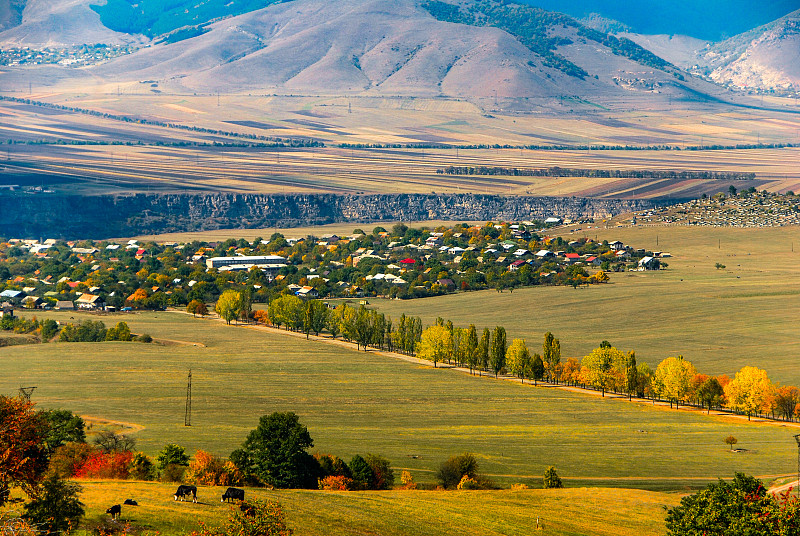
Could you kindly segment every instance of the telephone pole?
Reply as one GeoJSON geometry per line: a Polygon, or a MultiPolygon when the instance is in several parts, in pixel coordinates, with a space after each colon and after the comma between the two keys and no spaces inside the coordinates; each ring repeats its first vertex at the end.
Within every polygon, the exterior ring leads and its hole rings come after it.
{"type": "Polygon", "coordinates": [[[185,409],[185,426],[191,426],[192,397],[191,391],[192,387],[192,375],[191,370],[189,370],[188,377],[187,389],[185,409]]]}

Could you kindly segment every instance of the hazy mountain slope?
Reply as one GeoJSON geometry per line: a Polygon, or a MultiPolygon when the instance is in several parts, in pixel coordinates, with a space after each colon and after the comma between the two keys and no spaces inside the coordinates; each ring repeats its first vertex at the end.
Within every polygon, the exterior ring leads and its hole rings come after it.
{"type": "Polygon", "coordinates": [[[706,48],[712,44],[710,42],[684,35],[646,35],[626,32],[617,35],[626,37],[675,65],[685,69],[689,68],[697,64],[699,54],[704,53],[706,48]]]}
{"type": "Polygon", "coordinates": [[[25,5],[25,0],[0,0],[0,31],[2,31],[16,26],[22,21],[22,11],[25,5]]]}
{"type": "Polygon", "coordinates": [[[364,92],[382,94],[492,96],[527,96],[556,95],[566,90],[577,90],[580,84],[556,70],[544,67],[540,58],[507,33],[495,28],[466,26],[437,21],[413,0],[342,0],[335,2],[323,0],[299,0],[295,2],[279,4],[212,24],[207,34],[168,45],[158,45],[98,67],[93,71],[104,76],[167,80],[193,91],[243,91],[281,88],[325,93],[364,92]]]}
{"type": "Polygon", "coordinates": [[[717,44],[700,56],[700,63],[707,67],[707,73],[716,82],[746,88],[774,89],[800,85],[800,9],[767,25],[755,29],[717,44]]]}
{"type": "MultiPolygon", "coordinates": [[[[115,32],[107,28],[101,23],[99,15],[90,8],[90,4],[102,2],[104,0],[27,0],[17,24],[9,25],[9,29],[0,32],[0,43],[13,46],[63,46],[98,43],[111,44],[124,44],[137,40],[136,36],[115,32]]],[[[19,0],[2,0],[7,5],[20,4],[19,0]]]]}

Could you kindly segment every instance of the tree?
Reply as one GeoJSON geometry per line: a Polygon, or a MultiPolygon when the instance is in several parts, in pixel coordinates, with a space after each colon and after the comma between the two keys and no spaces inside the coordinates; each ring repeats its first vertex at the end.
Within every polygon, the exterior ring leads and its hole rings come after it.
{"type": "Polygon", "coordinates": [[[452,456],[442,463],[437,471],[436,476],[442,487],[446,489],[451,489],[457,486],[464,476],[475,479],[478,469],[478,462],[474,455],[470,453],[465,453],[452,456]]]}
{"type": "MultiPolygon", "coordinates": [[[[708,485],[705,489],[695,494],[682,498],[679,505],[667,511],[666,524],[668,536],[718,535],[722,536],[779,535],[797,534],[796,530],[787,530],[792,514],[796,512],[796,500],[793,508],[781,511],[778,501],[768,493],[759,480],[737,472],[732,482],[719,481],[708,485]]],[[[794,519],[795,528],[798,520],[794,519]]]]}
{"type": "Polygon", "coordinates": [[[208,314],[207,308],[205,302],[195,299],[190,301],[186,309],[187,311],[195,316],[199,314],[200,316],[204,316],[208,314]]]}
{"type": "Polygon", "coordinates": [[[506,363],[511,374],[521,378],[523,383],[526,375],[530,375],[531,363],[531,355],[523,339],[514,339],[506,352],[506,363]]]}
{"type": "Polygon", "coordinates": [[[25,400],[0,396],[0,507],[4,503],[12,486],[19,486],[30,498],[36,494],[37,487],[48,466],[46,437],[48,430],[47,420],[43,412],[35,412],[33,402],[25,400]]]}
{"type": "Polygon", "coordinates": [[[724,389],[728,407],[734,410],[747,414],[749,420],[753,413],[769,411],[774,398],[775,387],[769,379],[765,371],[756,367],[746,366],[736,373],[734,378],[724,389]]]}
{"type": "Polygon", "coordinates": [[[433,361],[436,368],[438,362],[443,360],[447,357],[452,338],[450,331],[444,326],[435,325],[423,330],[417,353],[420,358],[433,361]]]}
{"type": "Polygon", "coordinates": [[[800,391],[798,388],[790,386],[782,386],[777,388],[775,394],[775,405],[778,413],[787,419],[792,419],[798,406],[800,403],[800,391]]]}
{"type": "Polygon", "coordinates": [[[731,435],[727,437],[723,439],[723,441],[730,446],[731,451],[733,450],[733,446],[738,443],[738,439],[731,435]]]}
{"type": "Polygon", "coordinates": [[[82,490],[81,486],[75,483],[60,479],[57,474],[53,474],[43,481],[41,488],[34,499],[24,506],[23,519],[39,527],[41,533],[48,536],[60,534],[68,534],[77,527],[80,519],[84,514],[83,504],[79,501],[78,496],[82,490]]]}
{"type": "Polygon", "coordinates": [[[157,457],[157,466],[160,471],[164,471],[169,465],[180,466],[189,466],[189,456],[185,453],[185,448],[176,444],[167,444],[162,448],[157,457]]]}
{"type": "Polygon", "coordinates": [[[373,474],[374,489],[380,490],[393,488],[394,482],[394,473],[388,460],[378,455],[368,453],[364,458],[364,459],[369,466],[373,474]]]}
{"type": "Polygon", "coordinates": [[[365,459],[357,453],[351,460],[348,465],[354,482],[358,489],[374,489],[375,483],[375,476],[372,469],[365,459]]]}
{"type": "Polygon", "coordinates": [[[105,453],[118,452],[128,452],[132,451],[136,443],[135,439],[124,435],[118,434],[112,431],[105,430],[98,433],[92,442],[97,446],[105,453]]]}
{"type": "Polygon", "coordinates": [[[688,399],[690,394],[691,379],[698,373],[690,362],[686,361],[680,355],[677,357],[668,357],[659,364],[655,372],[654,381],[654,387],[658,395],[670,401],[670,406],[674,402],[677,409],[679,403],[688,399]]]}
{"type": "Polygon", "coordinates": [[[506,333],[504,328],[498,325],[493,332],[490,353],[490,361],[491,369],[497,378],[500,371],[505,367],[506,343],[506,333]]]}
{"type": "Polygon", "coordinates": [[[308,338],[310,332],[314,332],[318,336],[321,331],[326,327],[328,316],[328,308],[324,303],[318,300],[309,299],[305,305],[304,330],[308,338]]]}
{"type": "Polygon", "coordinates": [[[482,371],[487,369],[489,362],[489,358],[491,343],[491,333],[488,327],[485,327],[481,336],[478,348],[478,362],[480,366],[480,371],[482,371]]]}
{"type": "Polygon", "coordinates": [[[563,483],[561,479],[553,466],[549,466],[547,470],[545,471],[543,484],[545,489],[554,488],[564,488],[563,483]]]}
{"type": "Polygon", "coordinates": [[[557,380],[557,372],[559,368],[561,357],[560,341],[554,337],[552,333],[548,331],[544,337],[542,358],[547,368],[549,374],[551,378],[557,380]]]}
{"type": "Polygon", "coordinates": [[[279,488],[316,488],[319,465],[313,457],[306,450],[313,446],[313,441],[306,427],[300,423],[297,415],[292,412],[276,412],[261,417],[258,427],[251,431],[241,448],[231,453],[230,459],[246,477],[254,477],[269,485],[279,488]]]}
{"type": "Polygon", "coordinates": [[[531,360],[531,373],[535,381],[536,380],[542,380],[544,376],[545,371],[545,367],[544,362],[541,356],[537,352],[531,360]]]}
{"type": "Polygon", "coordinates": [[[241,309],[241,293],[231,290],[225,290],[220,296],[215,306],[215,312],[229,324],[238,316],[241,309]]]}
{"type": "Polygon", "coordinates": [[[51,319],[47,319],[42,322],[41,327],[40,335],[43,342],[48,342],[53,339],[58,332],[59,328],[58,324],[55,320],[51,319]]]}
{"type": "Polygon", "coordinates": [[[69,442],[84,443],[86,439],[85,430],[85,424],[82,418],[68,410],[57,409],[43,412],[48,424],[48,432],[45,440],[48,452],[52,453],[57,448],[69,442]]]}
{"type": "Polygon", "coordinates": [[[476,368],[479,362],[479,343],[476,328],[474,324],[470,324],[467,330],[466,341],[465,340],[466,348],[466,361],[470,369],[470,374],[476,368]]]}
{"type": "Polygon", "coordinates": [[[591,352],[589,355],[583,358],[581,364],[582,366],[580,376],[583,382],[597,389],[601,389],[604,396],[606,390],[613,386],[614,371],[624,369],[627,362],[625,355],[617,349],[609,345],[600,344],[602,345],[591,352]]]}
{"type": "Polygon", "coordinates": [[[133,337],[132,336],[130,329],[126,322],[121,321],[107,331],[106,336],[106,341],[131,341],[133,337]]]}
{"type": "Polygon", "coordinates": [[[696,393],[696,397],[700,401],[702,405],[708,408],[707,414],[709,413],[713,406],[717,406],[721,405],[724,399],[724,391],[722,386],[716,377],[710,377],[699,386],[696,393]]]}
{"type": "Polygon", "coordinates": [[[631,400],[633,395],[637,392],[638,386],[638,373],[635,352],[631,351],[628,355],[626,370],[626,389],[629,395],[629,400],[631,400]]]}

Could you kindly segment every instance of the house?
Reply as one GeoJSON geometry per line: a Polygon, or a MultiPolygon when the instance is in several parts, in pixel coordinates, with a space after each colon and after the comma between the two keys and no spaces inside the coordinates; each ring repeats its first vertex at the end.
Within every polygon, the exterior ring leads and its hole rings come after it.
{"type": "Polygon", "coordinates": [[[18,302],[27,296],[23,291],[6,289],[0,293],[0,298],[8,300],[12,302],[18,302]]]}
{"type": "Polygon", "coordinates": [[[537,258],[544,259],[549,258],[553,258],[556,256],[555,255],[552,251],[543,249],[538,251],[535,255],[537,258]]]}
{"type": "Polygon", "coordinates": [[[67,300],[58,300],[56,304],[55,309],[62,310],[74,310],[75,308],[74,302],[67,300]]]}
{"type": "Polygon", "coordinates": [[[444,279],[439,279],[435,282],[441,286],[443,286],[449,288],[454,288],[455,284],[452,279],[446,278],[442,278],[444,279]]]}
{"type": "Polygon", "coordinates": [[[608,246],[613,250],[618,251],[625,249],[624,243],[620,241],[612,241],[614,242],[609,242],[608,246]]]}
{"type": "Polygon", "coordinates": [[[580,261],[580,255],[576,253],[566,253],[564,256],[567,262],[571,264],[575,263],[580,261]]]}
{"type": "Polygon", "coordinates": [[[89,309],[102,308],[105,304],[100,296],[94,295],[87,293],[83,293],[76,301],[79,308],[85,309],[89,309]]]}
{"type": "Polygon", "coordinates": [[[531,253],[529,250],[520,248],[515,251],[514,251],[513,255],[517,257],[521,257],[526,255],[530,255],[531,253]]]}
{"type": "Polygon", "coordinates": [[[638,261],[638,266],[640,270],[660,270],[660,261],[653,257],[647,256],[638,261]]]}
{"type": "Polygon", "coordinates": [[[524,260],[521,259],[517,260],[512,263],[511,264],[509,268],[511,271],[515,271],[522,267],[527,262],[524,260]]]}
{"type": "Polygon", "coordinates": [[[617,258],[628,258],[630,257],[630,253],[628,251],[624,250],[618,250],[615,255],[616,255],[617,258]]]}
{"type": "Polygon", "coordinates": [[[562,219],[557,217],[549,217],[547,218],[546,218],[544,223],[547,224],[553,224],[557,225],[562,223],[562,219]]]}
{"type": "Polygon", "coordinates": [[[591,264],[597,266],[601,265],[602,261],[598,258],[595,256],[590,256],[585,259],[586,264],[591,264]]]}
{"type": "Polygon", "coordinates": [[[296,295],[302,298],[313,299],[319,297],[319,293],[316,289],[310,286],[304,286],[295,292],[296,295]]]}

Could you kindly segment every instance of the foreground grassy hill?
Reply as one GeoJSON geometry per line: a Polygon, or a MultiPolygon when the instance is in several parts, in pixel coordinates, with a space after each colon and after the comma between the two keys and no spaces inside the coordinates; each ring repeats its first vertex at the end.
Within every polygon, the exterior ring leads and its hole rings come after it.
{"type": "MultiPolygon", "coordinates": [[[[32,398],[43,407],[62,407],[95,419],[94,431],[110,425],[137,438],[138,448],[152,455],[170,441],[184,446],[191,453],[200,448],[225,456],[241,443],[262,415],[277,411],[295,411],[314,437],[314,451],[336,454],[348,460],[356,453],[372,452],[386,456],[397,470],[409,469],[417,481],[434,483],[434,470],[447,456],[466,451],[475,452],[482,470],[503,487],[519,482],[538,487],[546,466],[555,465],[569,486],[592,485],[654,489],[687,489],[739,470],[762,476],[793,472],[795,460],[794,428],[672,410],[666,408],[469,375],[298,338],[172,313],[144,313],[105,317],[107,325],[124,318],[136,333],[149,333],[163,344],[123,343],[55,343],[4,348],[0,360],[0,392],[11,394],[20,386],[38,386],[32,398]],[[193,410],[191,427],[183,426],[187,370],[193,373],[193,410]],[[731,453],[722,440],[732,433],[744,452],[731,453]]],[[[80,313],[53,313],[59,320],[80,319],[80,313]]]]}
{"type": "MultiPolygon", "coordinates": [[[[591,488],[556,490],[482,491],[459,492],[411,491],[359,492],[279,491],[246,489],[247,498],[273,499],[283,504],[287,524],[298,535],[399,535],[406,536],[455,534],[518,535],[534,534],[634,536],[663,534],[664,506],[674,506],[679,500],[677,495],[633,490],[591,488]],[[544,527],[543,531],[536,530],[537,517],[544,527]]],[[[106,482],[80,482],[85,487],[81,498],[86,505],[87,521],[83,530],[87,531],[108,516],[104,514],[106,508],[129,497],[139,501],[139,507],[123,507],[121,519],[147,532],[156,531],[164,535],[182,534],[198,528],[197,521],[201,520],[212,526],[222,524],[232,506],[219,501],[224,488],[199,488],[199,504],[173,502],[172,495],[175,486],[170,484],[110,481],[106,482]]]]}

